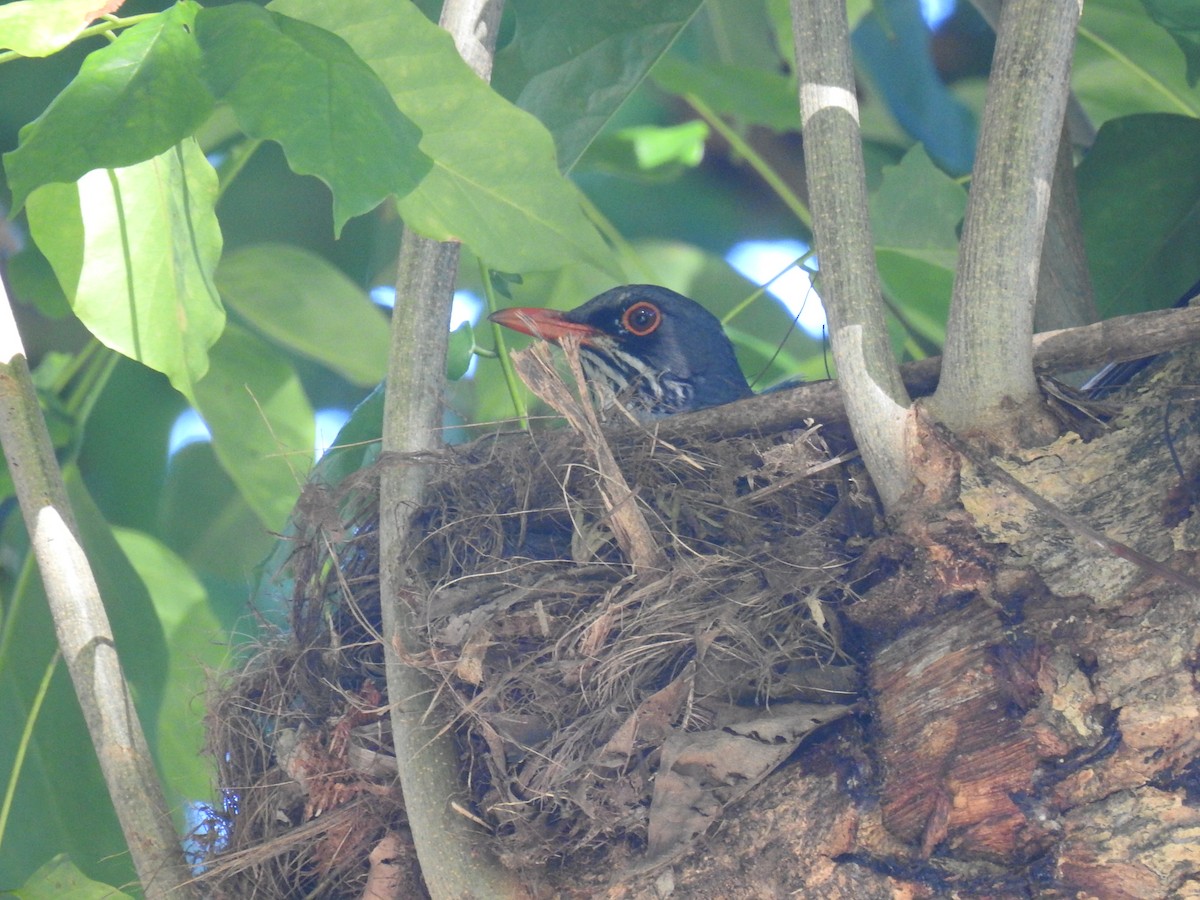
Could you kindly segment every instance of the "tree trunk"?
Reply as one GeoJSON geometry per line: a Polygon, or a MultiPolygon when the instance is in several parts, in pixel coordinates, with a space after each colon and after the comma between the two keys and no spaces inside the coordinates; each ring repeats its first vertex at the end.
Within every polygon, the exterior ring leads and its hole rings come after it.
{"type": "MultiPolygon", "coordinates": [[[[1200,383],[1200,352],[1178,353],[1132,390],[1111,430],[1086,443],[1074,434],[1004,464],[1009,472],[1066,513],[1184,574],[1179,581],[1151,574],[1036,511],[1014,492],[949,454],[950,464],[960,464],[963,507],[928,525],[920,538],[882,537],[863,559],[877,574],[846,614],[858,634],[870,691],[860,717],[835,726],[728,811],[715,831],[675,868],[629,885],[622,897],[1163,897],[1200,893],[1200,593],[1179,584],[1195,574],[1200,523],[1173,462],[1163,425],[1170,401],[1181,385],[1200,383]]],[[[1200,410],[1186,397],[1174,399],[1166,430],[1177,455],[1193,480],[1198,469],[1200,410]]]]}

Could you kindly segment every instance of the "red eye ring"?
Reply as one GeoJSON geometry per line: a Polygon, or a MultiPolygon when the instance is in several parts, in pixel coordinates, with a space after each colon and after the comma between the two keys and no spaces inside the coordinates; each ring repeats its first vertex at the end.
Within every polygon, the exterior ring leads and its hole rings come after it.
{"type": "Polygon", "coordinates": [[[630,306],[622,315],[621,324],[630,334],[640,337],[646,336],[654,332],[661,325],[662,317],[660,310],[655,304],[645,301],[641,301],[630,306]]]}

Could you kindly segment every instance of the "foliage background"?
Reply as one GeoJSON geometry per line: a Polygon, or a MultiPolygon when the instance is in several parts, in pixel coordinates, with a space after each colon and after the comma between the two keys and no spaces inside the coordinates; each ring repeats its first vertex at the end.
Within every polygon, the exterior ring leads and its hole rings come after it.
{"type": "MultiPolygon", "coordinates": [[[[416,24],[437,16],[434,2],[274,0],[275,18],[252,4],[126,3],[121,19],[159,12],[109,45],[99,36],[79,40],[44,58],[5,58],[0,68],[0,147],[11,220],[3,234],[5,272],[69,486],[168,793],[184,828],[188,803],[215,800],[201,746],[205,670],[219,669],[257,627],[247,604],[313,460],[314,409],[351,410],[384,374],[388,322],[368,292],[392,283],[401,218],[428,234],[464,240],[460,287],[503,304],[572,306],[619,281],[658,281],[697,298],[726,319],[745,368],[765,385],[787,374],[826,375],[821,343],[791,332],[789,314],[723,260],[743,240],[808,239],[787,4],[778,0],[583,4],[511,0],[499,42],[493,92],[462,74],[450,43],[416,24]],[[172,449],[172,428],[189,405],[200,411],[212,437],[172,449]]],[[[1079,32],[1073,86],[1090,128],[1077,149],[1082,223],[1098,308],[1104,316],[1171,305],[1200,275],[1200,21],[1186,0],[1088,0],[1079,32]]],[[[851,1],[877,254],[898,355],[920,357],[940,347],[991,41],[986,24],[964,3],[932,35],[914,0],[851,1]]],[[[0,481],[0,772],[13,774],[0,817],[0,888],[15,888],[60,852],[88,877],[119,886],[133,875],[64,667],[55,663],[54,636],[8,480],[0,481]]],[[[466,424],[509,419],[515,410],[496,360],[485,358],[450,387],[447,426],[462,440],[466,424]]],[[[26,52],[24,14],[43,22],[66,10],[68,43],[80,29],[78,1],[0,5],[0,40],[26,52]]],[[[450,366],[460,375],[475,344],[491,350],[495,336],[485,328],[459,332],[450,366]]],[[[269,593],[257,596],[258,613],[278,624],[285,616],[269,593]]],[[[371,434],[371,406],[354,425],[371,434]]]]}

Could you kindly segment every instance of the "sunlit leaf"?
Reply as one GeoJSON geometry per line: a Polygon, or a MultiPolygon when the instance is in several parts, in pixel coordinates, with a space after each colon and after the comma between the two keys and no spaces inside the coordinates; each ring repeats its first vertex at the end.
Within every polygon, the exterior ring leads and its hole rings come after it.
{"type": "Polygon", "coordinates": [[[45,184],[30,197],[28,211],[32,235],[49,260],[76,315],[106,345],[167,375],[176,388],[187,396],[208,367],[208,350],[224,328],[224,312],[211,277],[222,247],[214,208],[217,185],[215,173],[194,141],[190,139],[155,158],[127,168],[89,172],[74,185],[45,184]]]}
{"type": "Polygon", "coordinates": [[[1138,312],[1171,306],[1200,276],[1200,180],[1200,119],[1152,113],[1113,120],[1101,128],[1093,148],[1076,171],[1086,250],[1098,309],[1102,317],[1138,312]]]}
{"type": "Polygon", "coordinates": [[[113,528],[115,538],[146,587],[165,634],[170,659],[159,713],[155,753],[179,828],[184,824],[181,813],[185,802],[208,799],[211,795],[214,776],[211,759],[204,756],[204,696],[210,671],[218,670],[227,657],[221,626],[209,608],[207,590],[184,561],[155,538],[137,530],[113,528]]]}
{"type": "Polygon", "coordinates": [[[1183,53],[1168,32],[1154,24],[1141,0],[1087,0],[1078,31],[1071,86],[1093,122],[1098,126],[1112,118],[1142,112],[1163,112],[1200,116],[1200,89],[1188,84],[1183,53]]]}
{"type": "Polygon", "coordinates": [[[212,364],[204,379],[195,385],[196,406],[212,433],[213,447],[222,465],[265,527],[278,532],[287,518],[312,463],[315,434],[314,414],[296,373],[283,355],[248,331],[231,324],[211,351],[212,364]]]}
{"type": "Polygon", "coordinates": [[[98,7],[97,0],[16,0],[0,7],[0,49],[10,49],[25,57],[41,57],[49,55],[69,45],[87,25],[104,14],[115,12],[125,0],[113,0],[98,7]]]}
{"type": "Polygon", "coordinates": [[[620,174],[629,178],[669,179],[677,175],[680,169],[698,166],[703,160],[709,128],[704,121],[695,120],[672,126],[641,125],[633,126],[603,135],[592,145],[585,159],[586,167],[620,174]]]}
{"type": "Polygon", "coordinates": [[[345,39],[382,79],[399,107],[422,129],[421,149],[434,159],[434,166],[416,189],[398,202],[405,222],[427,237],[465,242],[491,267],[515,273],[553,268],[581,259],[616,272],[604,242],[583,214],[574,188],[558,173],[552,137],[535,118],[507,102],[473,74],[459,56],[449,35],[425,18],[414,5],[387,0],[274,0],[270,8],[332,30],[345,39]]]}
{"type": "Polygon", "coordinates": [[[200,55],[192,32],[198,5],[186,0],[123,32],[115,42],[91,53],[85,60],[77,76],[36,120],[22,129],[17,149],[4,155],[4,163],[13,195],[14,207],[19,208],[33,189],[52,182],[75,182],[86,173],[97,169],[126,167],[156,157],[191,134],[205,120],[213,106],[212,97],[198,75],[200,55]]]}
{"type": "Polygon", "coordinates": [[[243,130],[251,136],[280,142],[291,166],[297,173],[315,175],[328,184],[334,195],[335,229],[338,233],[349,218],[371,210],[389,195],[405,196],[428,170],[431,162],[417,147],[421,131],[397,108],[376,75],[340,38],[307,22],[274,13],[245,2],[205,10],[196,18],[197,40],[203,52],[203,74],[216,97],[232,105],[243,130]]]}
{"type": "Polygon", "coordinates": [[[263,244],[240,249],[222,259],[216,275],[217,285],[226,303],[269,339],[338,371],[354,383],[370,387],[383,379],[386,369],[390,330],[385,316],[362,289],[326,260],[308,251],[285,244],[263,244]]]}

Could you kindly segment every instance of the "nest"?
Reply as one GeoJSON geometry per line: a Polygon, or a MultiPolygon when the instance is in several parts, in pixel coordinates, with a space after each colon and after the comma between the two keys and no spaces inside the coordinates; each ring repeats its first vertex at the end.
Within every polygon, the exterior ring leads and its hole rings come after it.
{"type": "MultiPolygon", "coordinates": [[[[600,882],[615,871],[677,859],[733,802],[777,768],[814,729],[847,714],[858,687],[858,671],[842,650],[836,608],[846,590],[837,577],[847,558],[845,520],[850,481],[816,428],[770,438],[665,444],[644,430],[622,432],[612,445],[586,427],[580,436],[490,438],[419,462],[431,475],[406,555],[406,598],[418,619],[422,651],[407,658],[436,684],[429,718],[455,730],[471,795],[462,812],[482,824],[502,862],[515,868],[552,864],[600,882]],[[602,453],[608,452],[629,493],[615,486],[602,453]],[[630,509],[641,524],[616,523],[630,509]]],[[[383,459],[334,488],[310,487],[301,505],[290,564],[291,622],[230,678],[212,705],[210,737],[228,807],[216,816],[223,838],[207,875],[216,895],[244,897],[360,896],[371,873],[367,854],[385,838],[411,858],[389,730],[380,626],[378,474],[412,460],[383,459]]]]}

